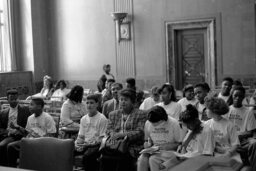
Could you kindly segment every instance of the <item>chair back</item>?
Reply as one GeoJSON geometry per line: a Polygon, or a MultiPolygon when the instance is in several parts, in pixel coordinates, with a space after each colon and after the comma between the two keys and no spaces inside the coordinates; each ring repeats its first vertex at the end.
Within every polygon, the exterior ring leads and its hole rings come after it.
{"type": "Polygon", "coordinates": [[[42,138],[38,138],[32,139],[24,138],[21,140],[20,163],[20,168],[27,169],[43,171],[72,171],[73,169],[73,158],[74,144],[73,140],[69,139],[60,139],[49,137],[40,137],[42,138]]]}

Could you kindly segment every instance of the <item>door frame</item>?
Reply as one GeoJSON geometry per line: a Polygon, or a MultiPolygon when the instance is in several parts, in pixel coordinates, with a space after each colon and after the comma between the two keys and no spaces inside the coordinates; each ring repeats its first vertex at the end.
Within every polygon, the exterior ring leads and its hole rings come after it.
{"type": "Polygon", "coordinates": [[[207,50],[206,54],[206,58],[205,75],[205,80],[209,85],[211,87],[215,87],[216,85],[216,58],[215,56],[216,52],[216,48],[215,41],[216,43],[215,24],[215,18],[207,18],[209,19],[187,20],[170,22],[166,22],[165,24],[166,34],[166,47],[167,61],[166,65],[167,71],[167,81],[174,85],[176,85],[176,73],[175,69],[176,67],[176,63],[177,51],[175,50],[177,46],[176,41],[176,35],[178,30],[195,29],[206,29],[207,50]]]}

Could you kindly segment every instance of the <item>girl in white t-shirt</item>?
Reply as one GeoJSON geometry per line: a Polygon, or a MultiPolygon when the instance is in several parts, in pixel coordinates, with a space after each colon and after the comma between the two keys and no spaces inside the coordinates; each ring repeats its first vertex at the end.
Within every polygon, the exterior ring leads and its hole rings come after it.
{"type": "Polygon", "coordinates": [[[177,121],[179,118],[179,116],[182,110],[182,108],[180,104],[176,102],[176,96],[174,88],[171,84],[167,83],[165,83],[160,89],[160,94],[162,101],[162,102],[157,104],[165,109],[168,115],[176,119],[177,121]]]}
{"type": "Polygon", "coordinates": [[[177,159],[177,158],[181,161],[188,158],[195,157],[201,155],[208,155],[212,156],[214,151],[214,145],[215,147],[213,133],[209,126],[199,120],[198,116],[198,112],[196,108],[193,105],[189,104],[184,112],[181,113],[179,120],[183,126],[187,127],[189,130],[181,145],[178,148],[176,155],[176,157],[162,163],[160,166],[161,169],[169,169],[173,166],[177,159]]]}
{"type": "Polygon", "coordinates": [[[150,166],[150,170],[155,171],[159,170],[159,166],[163,161],[167,161],[169,158],[169,156],[166,156],[165,153],[166,152],[170,150],[172,151],[176,151],[180,141],[180,127],[178,121],[177,121],[171,117],[168,117],[167,113],[166,112],[162,107],[158,106],[153,106],[150,110],[148,114],[148,120],[145,124],[144,133],[145,131],[145,141],[144,146],[145,150],[143,150],[141,155],[138,160],[138,171],[148,171],[148,170],[150,166]]]}
{"type": "Polygon", "coordinates": [[[194,89],[193,85],[189,84],[185,86],[183,90],[183,95],[184,97],[177,102],[181,105],[182,109],[182,111],[185,111],[186,110],[186,106],[189,104],[195,105],[197,103],[197,99],[196,101],[194,93],[194,89]]]}
{"type": "Polygon", "coordinates": [[[215,156],[226,156],[230,157],[236,154],[236,150],[239,144],[237,132],[235,127],[228,119],[223,117],[229,110],[229,108],[224,100],[220,98],[212,97],[208,99],[207,99],[205,103],[207,108],[206,110],[207,116],[210,118],[212,118],[204,123],[209,126],[212,130],[214,135],[215,143],[216,141],[215,152],[215,156]]]}

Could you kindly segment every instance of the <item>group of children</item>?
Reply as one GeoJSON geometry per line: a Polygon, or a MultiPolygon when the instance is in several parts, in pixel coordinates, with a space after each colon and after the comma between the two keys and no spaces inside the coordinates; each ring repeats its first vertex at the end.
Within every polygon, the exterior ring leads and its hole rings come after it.
{"type": "MultiPolygon", "coordinates": [[[[169,170],[173,167],[181,162],[185,159],[201,155],[208,155],[218,157],[231,157],[251,166],[256,171],[256,142],[254,138],[256,126],[256,122],[253,109],[245,106],[245,89],[237,82],[234,83],[231,78],[224,78],[222,84],[221,92],[216,95],[210,92],[210,86],[206,83],[200,83],[196,85],[185,85],[183,92],[184,97],[178,101],[176,98],[176,92],[174,87],[168,83],[163,84],[160,88],[154,86],[150,94],[152,95],[139,104],[137,98],[131,108],[139,108],[143,113],[147,113],[147,120],[144,125],[144,129],[136,130],[144,133],[144,144],[142,143],[140,147],[141,155],[136,151],[137,165],[137,171],[149,169],[153,171],[162,170],[169,170]],[[251,136],[241,143],[241,137],[246,134],[251,136]]],[[[17,166],[17,159],[19,155],[20,145],[19,141],[22,137],[33,138],[47,136],[54,136],[56,132],[55,122],[51,116],[43,111],[44,105],[43,99],[38,97],[33,97],[28,108],[18,105],[18,94],[16,90],[7,91],[7,98],[10,105],[10,108],[1,111],[0,118],[0,165],[10,166],[14,167],[17,166]]],[[[85,170],[96,170],[100,169],[98,161],[101,155],[100,146],[107,130],[110,124],[109,115],[113,115],[113,111],[122,110],[126,102],[122,102],[120,107],[120,92],[123,88],[122,84],[113,82],[102,89],[104,95],[110,93],[102,105],[102,114],[98,107],[101,100],[97,94],[88,95],[85,100],[86,106],[86,110],[79,110],[82,114],[77,125],[79,132],[75,142],[75,155],[82,154],[85,170]]],[[[62,106],[61,117],[63,124],[65,121],[64,113],[69,114],[72,104],[82,103],[83,89],[79,88],[72,89],[66,101],[62,106]]],[[[135,91],[136,88],[134,79],[128,79],[126,89],[135,91]]],[[[134,122],[128,120],[132,119],[128,115],[125,121],[134,122]]],[[[114,118],[122,123],[122,118],[114,118]]],[[[256,99],[253,95],[251,102],[256,99]]],[[[69,120],[71,124],[75,121],[69,120]]],[[[132,131],[133,128],[126,128],[132,131]]]]}

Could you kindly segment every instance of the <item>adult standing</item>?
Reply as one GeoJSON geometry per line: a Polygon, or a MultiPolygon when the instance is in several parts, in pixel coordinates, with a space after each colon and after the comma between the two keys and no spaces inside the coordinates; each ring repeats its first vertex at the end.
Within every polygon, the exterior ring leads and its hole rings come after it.
{"type": "Polygon", "coordinates": [[[100,78],[97,84],[98,91],[101,92],[105,89],[105,85],[107,80],[110,79],[115,79],[113,75],[113,74],[110,73],[111,69],[111,65],[109,64],[105,64],[104,66],[103,64],[103,69],[104,73],[100,78]]]}

